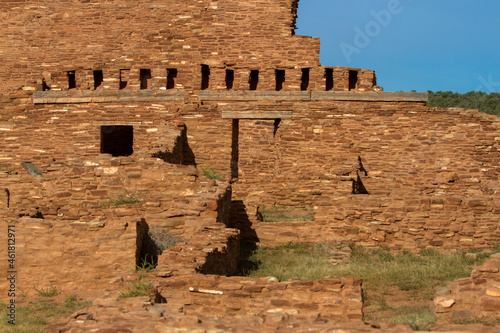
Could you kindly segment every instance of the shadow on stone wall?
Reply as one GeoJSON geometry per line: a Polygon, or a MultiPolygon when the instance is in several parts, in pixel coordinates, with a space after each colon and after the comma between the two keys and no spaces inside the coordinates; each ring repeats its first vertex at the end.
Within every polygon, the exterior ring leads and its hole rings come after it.
{"type": "Polygon", "coordinates": [[[136,262],[136,266],[142,268],[149,268],[156,267],[158,263],[158,256],[162,254],[164,251],[182,241],[184,240],[170,233],[170,232],[159,227],[152,226],[151,229],[143,218],[137,224],[137,239],[136,262]]]}
{"type": "Polygon", "coordinates": [[[160,151],[152,154],[152,157],[160,158],[166,162],[171,164],[192,165],[196,166],[195,156],[193,152],[188,143],[187,132],[187,126],[184,124],[177,126],[182,129],[180,134],[177,138],[174,147],[171,153],[168,148],[164,151],[160,151]]]}
{"type": "Polygon", "coordinates": [[[241,200],[233,200],[231,207],[231,218],[229,227],[237,229],[240,231],[240,258],[238,270],[238,274],[240,275],[256,269],[258,264],[248,260],[248,259],[257,248],[257,243],[260,241],[254,228],[252,228],[252,223],[249,218],[244,202],[241,200]]]}

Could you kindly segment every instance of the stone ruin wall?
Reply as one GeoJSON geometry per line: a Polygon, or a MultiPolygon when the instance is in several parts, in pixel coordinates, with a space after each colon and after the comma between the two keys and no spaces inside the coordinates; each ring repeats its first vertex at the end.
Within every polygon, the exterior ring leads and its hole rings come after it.
{"type": "MultiPolygon", "coordinates": [[[[12,160],[31,160],[49,174],[66,164],[71,183],[60,180],[54,189],[18,191],[20,179],[31,180],[17,164],[12,164],[20,174],[5,178],[12,206],[26,204],[31,198],[56,196],[62,207],[80,200],[95,200],[94,204],[122,191],[155,192],[150,188],[161,179],[171,183],[167,178],[171,168],[168,163],[151,158],[151,154],[160,151],[172,151],[180,128],[185,128],[187,144],[198,167],[214,167],[227,181],[236,176],[230,169],[235,135],[233,128],[237,122],[238,180],[232,184],[233,201],[242,202],[244,221],[234,217],[229,225],[242,228],[244,224],[262,232],[258,239],[264,244],[273,239],[283,242],[294,240],[319,241],[323,239],[342,239],[363,245],[420,248],[428,246],[463,247],[485,247],[497,241],[498,201],[498,163],[497,118],[476,112],[456,109],[428,109],[420,103],[398,102],[308,102],[286,101],[276,105],[261,101],[244,104],[209,102],[203,106],[137,103],[124,113],[126,106],[113,103],[35,105],[35,126],[23,118],[10,122],[2,133],[7,149],[3,156],[5,163],[12,160]],[[125,164],[120,173],[115,165],[119,159],[97,161],[94,156],[99,156],[101,126],[133,125],[135,158],[122,158],[125,164]],[[313,208],[314,223],[288,225],[260,223],[256,218],[257,206],[274,205],[313,208]],[[291,112],[291,118],[282,118],[277,125],[275,119],[222,119],[221,114],[236,109],[243,112],[291,112]],[[368,175],[361,173],[361,179],[369,194],[352,194],[352,181],[360,172],[359,156],[368,175]],[[104,183],[85,182],[87,169],[94,175],[105,177],[104,183]],[[143,177],[148,180],[142,185],[134,185],[134,179],[143,177]],[[96,188],[82,192],[77,190],[88,185],[96,188]],[[30,141],[18,139],[32,136],[30,141]],[[169,171],[160,174],[161,167],[169,171]]],[[[196,180],[194,169],[185,179],[196,180]]]]}
{"type": "Polygon", "coordinates": [[[343,239],[365,246],[383,245],[393,248],[422,248],[428,246],[461,247],[484,247],[495,243],[498,238],[499,201],[498,192],[498,118],[474,111],[457,109],[429,109],[421,105],[380,103],[380,109],[376,108],[377,103],[352,102],[326,106],[319,103],[302,106],[299,116],[281,120],[277,132],[273,135],[273,121],[239,120],[240,138],[239,154],[240,178],[233,186],[233,198],[244,200],[248,219],[257,233],[261,242],[271,244],[278,240],[282,242],[301,240],[343,239]],[[257,206],[274,204],[289,207],[305,207],[313,209],[314,223],[260,223],[256,218],[257,206]],[[353,183],[358,173],[369,194],[353,194],[353,183]],[[360,172],[359,156],[367,173],[360,172]],[[267,181],[261,182],[263,176],[267,181]]]}
{"type": "MultiPolygon", "coordinates": [[[[436,288],[435,292],[434,303],[436,316],[439,322],[465,322],[473,322],[479,319],[495,322],[497,315],[500,310],[500,285],[498,285],[500,269],[500,254],[494,254],[480,266],[476,267],[472,272],[470,277],[463,278],[453,281],[448,286],[436,288]]],[[[489,330],[493,330],[492,324],[489,330]]]]}
{"type": "MultiPolygon", "coordinates": [[[[291,241],[341,241],[362,245],[412,249],[434,246],[448,248],[487,247],[499,241],[498,119],[472,110],[426,108],[424,93],[381,93],[373,70],[319,66],[319,39],[293,35],[297,1],[161,1],[82,1],[9,1],[0,3],[0,56],[0,94],[0,162],[9,168],[0,172],[0,186],[9,190],[0,196],[0,213],[18,226],[24,257],[23,288],[50,286],[51,282],[63,288],[114,288],[132,280],[128,264],[138,260],[141,240],[136,226],[145,223],[191,237],[158,258],[159,295],[192,295],[190,288],[224,289],[224,302],[242,303],[235,315],[252,313],[256,300],[273,328],[295,319],[291,311],[272,312],[278,307],[296,308],[293,298],[330,290],[329,281],[270,283],[258,279],[214,277],[199,274],[232,274],[238,261],[239,231],[242,239],[270,245],[291,241]],[[133,132],[133,155],[124,158],[101,154],[103,126],[130,126],[133,132]],[[311,208],[315,220],[290,223],[266,223],[257,220],[257,207],[264,205],[311,208]],[[125,190],[140,192],[145,197],[142,203],[104,210],[99,203],[125,190]],[[40,168],[44,176],[29,176],[18,164],[29,160],[40,168]],[[207,180],[200,168],[213,168],[223,177],[220,181],[207,180]],[[353,182],[359,176],[369,194],[353,194],[353,182]],[[56,265],[67,269],[58,277],[45,270],[56,265]],[[278,90],[278,71],[285,71],[285,78],[278,90]],[[252,71],[259,71],[257,86],[252,80],[252,71]],[[227,292],[239,300],[232,302],[225,299],[227,292]]],[[[312,325],[322,325],[321,315],[336,313],[343,320],[362,319],[361,282],[344,280],[335,290],[338,300],[333,310],[323,311],[324,304],[312,298],[303,301],[299,314],[307,312],[312,325]]],[[[218,311],[217,304],[200,294],[189,303],[172,306],[218,311]]],[[[189,316],[172,319],[183,323],[194,318],[189,316]]]]}
{"type": "Polygon", "coordinates": [[[1,121],[24,109],[32,109],[30,97],[32,91],[49,89],[53,91],[80,90],[118,90],[122,82],[124,90],[139,90],[141,86],[141,70],[147,70],[146,88],[156,90],[183,89],[185,101],[197,101],[196,92],[202,85],[202,65],[206,65],[209,73],[207,90],[227,89],[226,70],[232,71],[231,90],[249,90],[251,71],[258,71],[258,83],[254,89],[263,91],[276,89],[276,70],[285,70],[284,91],[304,89],[302,81],[307,81],[306,90],[347,90],[351,89],[372,90],[376,80],[373,71],[356,69],[358,81],[349,87],[349,68],[319,67],[319,39],[294,35],[297,1],[206,1],[134,1],[112,1],[103,3],[95,1],[38,1],[34,3],[22,1],[7,1],[0,4],[0,29],[5,32],[0,38],[2,61],[0,73],[2,98],[0,104],[4,110],[1,121]],[[96,71],[102,71],[97,87],[94,80],[96,71]],[[302,77],[302,69],[309,69],[307,79],[302,77]],[[68,83],[68,73],[72,73],[75,82],[68,83]],[[327,84],[326,71],[331,79],[327,84]]]}

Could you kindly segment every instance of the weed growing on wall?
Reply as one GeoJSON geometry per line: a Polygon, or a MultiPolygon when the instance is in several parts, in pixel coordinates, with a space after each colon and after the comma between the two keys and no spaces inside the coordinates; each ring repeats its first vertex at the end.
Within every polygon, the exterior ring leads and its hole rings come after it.
{"type": "Polygon", "coordinates": [[[203,166],[205,167],[201,167],[201,170],[204,175],[207,179],[213,179],[217,180],[221,178],[221,176],[217,170],[214,167],[210,166],[203,166]]]}
{"type": "Polygon", "coordinates": [[[98,203],[101,207],[106,208],[114,207],[127,204],[133,204],[137,203],[142,202],[142,200],[140,194],[136,193],[132,193],[127,191],[125,191],[125,193],[117,195],[117,196],[109,200],[98,203]]]}

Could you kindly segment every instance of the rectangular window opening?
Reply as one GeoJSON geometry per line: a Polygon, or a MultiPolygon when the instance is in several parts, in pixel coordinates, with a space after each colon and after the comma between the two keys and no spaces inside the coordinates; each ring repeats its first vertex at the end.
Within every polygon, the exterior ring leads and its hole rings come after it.
{"type": "Polygon", "coordinates": [[[351,70],[349,72],[349,90],[355,90],[357,85],[358,77],[358,71],[352,70],[351,70]]]}
{"type": "Polygon", "coordinates": [[[68,89],[72,89],[76,88],[76,75],[75,71],[69,71],[67,72],[68,82],[68,89]]]}
{"type": "Polygon", "coordinates": [[[129,70],[127,69],[121,69],[120,72],[119,85],[119,89],[121,90],[126,88],[128,84],[129,76],[129,70]]]}
{"type": "Polygon", "coordinates": [[[249,84],[249,89],[252,90],[257,90],[259,78],[259,70],[252,70],[250,71],[249,84]]]}
{"type": "Polygon", "coordinates": [[[201,90],[204,90],[209,88],[209,84],[210,70],[208,65],[201,65],[202,79],[201,86],[201,90]]]}
{"type": "Polygon", "coordinates": [[[152,79],[151,73],[151,69],[140,69],[140,89],[142,90],[151,88],[151,77],[152,79]]]}
{"type": "Polygon", "coordinates": [[[308,68],[304,68],[302,69],[301,86],[301,90],[305,91],[306,90],[308,89],[309,85],[309,79],[310,69],[308,68]]]}
{"type": "Polygon", "coordinates": [[[174,89],[175,87],[175,79],[177,76],[177,69],[171,68],[169,69],[167,69],[167,84],[166,88],[169,89],[174,89]]]}
{"type": "Polygon", "coordinates": [[[275,73],[276,86],[275,89],[277,91],[281,91],[283,88],[283,84],[285,81],[285,70],[276,70],[275,73]]]}
{"type": "Polygon", "coordinates": [[[107,126],[101,126],[101,143],[100,152],[110,154],[113,156],[130,156],[133,152],[133,126],[123,125],[111,125],[107,126]]]}
{"type": "Polygon", "coordinates": [[[234,70],[226,69],[225,84],[226,82],[226,89],[229,90],[233,89],[234,77],[234,70]]]}
{"type": "Polygon", "coordinates": [[[95,70],[94,72],[93,70],[94,84],[94,90],[95,90],[102,85],[103,81],[103,71],[101,70],[95,70]]]}
{"type": "Polygon", "coordinates": [[[334,83],[333,78],[333,69],[331,68],[326,68],[325,71],[325,89],[326,91],[330,91],[333,90],[334,83]]]}

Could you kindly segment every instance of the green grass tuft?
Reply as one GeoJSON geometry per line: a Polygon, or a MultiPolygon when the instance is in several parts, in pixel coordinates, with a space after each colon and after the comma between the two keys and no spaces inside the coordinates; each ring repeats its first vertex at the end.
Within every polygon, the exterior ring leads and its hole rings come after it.
{"type": "Polygon", "coordinates": [[[134,283],[124,291],[120,293],[119,298],[128,298],[133,297],[146,296],[150,295],[153,289],[153,285],[146,277],[141,275],[136,283],[134,283]]]}
{"type": "Polygon", "coordinates": [[[81,300],[77,300],[75,296],[67,296],[64,302],[57,302],[52,299],[45,297],[41,300],[26,302],[18,301],[16,309],[16,321],[14,326],[7,322],[7,309],[6,304],[0,302],[0,316],[4,319],[0,321],[0,331],[7,333],[39,333],[46,332],[47,327],[54,319],[67,316],[79,309],[89,306],[92,303],[81,300]]]}
{"type": "Polygon", "coordinates": [[[390,321],[392,323],[397,323],[406,324],[410,326],[413,330],[423,330],[429,326],[435,324],[436,320],[432,306],[423,306],[407,305],[405,306],[397,307],[393,309],[395,311],[394,316],[390,321]]]}
{"type": "Polygon", "coordinates": [[[201,170],[204,175],[207,179],[213,179],[218,180],[222,177],[221,176],[218,171],[214,168],[210,166],[203,166],[205,167],[201,167],[201,170]]]}
{"type": "Polygon", "coordinates": [[[59,289],[56,287],[51,285],[50,287],[46,288],[38,288],[34,286],[33,287],[34,289],[40,296],[45,297],[51,297],[55,296],[59,293],[59,289]]]}
{"type": "Polygon", "coordinates": [[[304,208],[285,207],[279,206],[267,206],[263,205],[258,208],[257,212],[257,216],[264,222],[288,222],[309,221],[313,221],[313,214],[312,209],[304,208]]]}

